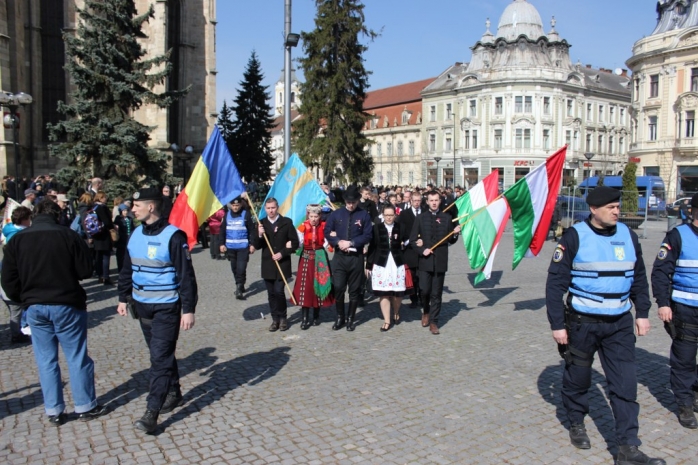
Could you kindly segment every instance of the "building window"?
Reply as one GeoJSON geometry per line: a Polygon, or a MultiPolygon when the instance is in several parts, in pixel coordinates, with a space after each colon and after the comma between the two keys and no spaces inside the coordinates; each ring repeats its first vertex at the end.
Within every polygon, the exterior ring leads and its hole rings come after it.
{"type": "Polygon", "coordinates": [[[592,110],[593,106],[590,102],[588,105],[587,103],[587,121],[590,122],[592,121],[592,110]]]}
{"type": "Polygon", "coordinates": [[[430,152],[434,152],[436,149],[436,137],[433,133],[429,135],[429,150],[430,152]]]}
{"type": "Polygon", "coordinates": [[[572,145],[571,142],[572,131],[570,130],[566,130],[565,133],[565,143],[567,146],[571,148],[572,145]]]}
{"type": "Polygon", "coordinates": [[[530,172],[530,168],[522,168],[519,167],[515,168],[515,181],[518,181],[526,176],[530,172]]]}
{"type": "Polygon", "coordinates": [[[495,129],[494,132],[494,147],[497,151],[498,150],[502,148],[502,142],[503,130],[501,129],[495,129]]]}
{"type": "Polygon", "coordinates": [[[414,182],[414,172],[412,171],[411,170],[408,174],[409,184],[413,184],[414,182]]]}
{"type": "Polygon", "coordinates": [[[694,136],[695,111],[687,111],[686,114],[686,137],[689,138],[693,138],[694,136]]]}
{"type": "Polygon", "coordinates": [[[449,152],[452,150],[452,139],[449,137],[448,136],[445,140],[445,146],[444,151],[449,152]]]}
{"type": "Polygon", "coordinates": [[[504,188],[504,167],[491,167],[491,172],[497,170],[498,170],[498,186],[500,190],[500,193],[504,188]]]}
{"type": "Polygon", "coordinates": [[[377,154],[378,156],[382,156],[382,145],[383,144],[379,143],[377,145],[377,154]]]}
{"type": "Polygon", "coordinates": [[[388,142],[387,145],[387,156],[392,156],[393,152],[392,151],[392,142],[388,142]]]}
{"type": "Polygon", "coordinates": [[[522,113],[523,111],[523,97],[521,96],[516,96],[515,99],[515,113],[522,113]]]}
{"type": "Polygon", "coordinates": [[[599,122],[603,122],[604,120],[604,106],[602,105],[598,105],[598,120],[599,122]]]}
{"type": "Polygon", "coordinates": [[[414,156],[415,154],[415,145],[414,141],[409,141],[408,144],[408,150],[409,156],[414,156]]]}
{"type": "Polygon", "coordinates": [[[469,101],[470,116],[474,118],[477,114],[477,100],[473,99],[469,101]]]}
{"type": "Polygon", "coordinates": [[[532,113],[532,97],[528,96],[526,96],[525,99],[525,105],[524,109],[525,113],[532,113]]]}
{"type": "Polygon", "coordinates": [[[626,109],[622,108],[620,110],[620,124],[623,125],[626,123],[625,120],[625,110],[626,109]]]}
{"type": "Polygon", "coordinates": [[[550,149],[550,130],[548,129],[544,129],[543,132],[543,149],[547,149],[546,150],[550,149]]]}
{"type": "Polygon", "coordinates": [[[613,136],[609,136],[608,150],[608,154],[614,154],[614,138],[613,136]]]}
{"type": "Polygon", "coordinates": [[[591,138],[592,138],[591,134],[587,134],[586,136],[585,145],[585,152],[591,152],[592,148],[591,147],[591,138]]]}
{"type": "Polygon", "coordinates": [[[446,108],[446,112],[445,119],[447,120],[451,120],[452,110],[452,105],[451,103],[447,103],[445,107],[446,108]]]}
{"type": "Polygon", "coordinates": [[[624,154],[625,150],[624,137],[620,137],[619,140],[619,152],[622,156],[624,154]]]}
{"type": "Polygon", "coordinates": [[[644,175],[647,176],[658,176],[660,175],[660,171],[659,166],[647,166],[643,168],[644,170],[644,175]]]}
{"type": "Polygon", "coordinates": [[[614,123],[615,109],[615,107],[613,106],[609,106],[609,121],[612,125],[614,123]]]}
{"type": "Polygon", "coordinates": [[[431,122],[435,122],[436,120],[436,107],[432,105],[431,107],[430,105],[430,120],[431,122]]]}
{"type": "Polygon", "coordinates": [[[655,75],[651,75],[650,78],[650,98],[654,98],[658,97],[659,91],[659,75],[657,74],[655,75]]]}
{"type": "Polygon", "coordinates": [[[473,130],[472,133],[473,133],[472,140],[472,147],[473,149],[477,149],[478,147],[478,139],[477,130],[473,130]]]}
{"type": "Polygon", "coordinates": [[[518,149],[524,148],[525,149],[530,149],[531,145],[531,129],[524,129],[518,128],[520,129],[516,129],[516,134],[515,147],[518,149]]]}
{"type": "Polygon", "coordinates": [[[599,135],[598,137],[597,144],[597,149],[600,153],[601,152],[604,146],[603,144],[604,140],[604,136],[603,135],[599,135]]]}
{"type": "Polygon", "coordinates": [[[698,92],[698,68],[692,68],[691,71],[691,91],[694,92],[698,92]]]}
{"type": "Polygon", "coordinates": [[[407,113],[403,113],[402,116],[402,124],[407,126],[409,118],[409,114],[407,113]]]}
{"type": "Polygon", "coordinates": [[[657,139],[657,120],[658,120],[657,116],[651,116],[649,118],[648,133],[648,137],[650,141],[656,141],[657,139]]]}
{"type": "Polygon", "coordinates": [[[634,82],[635,85],[634,90],[634,100],[637,101],[639,97],[640,82],[639,79],[635,79],[634,82]]]}
{"type": "Polygon", "coordinates": [[[400,170],[398,173],[398,184],[402,184],[403,180],[403,174],[400,170]]]}
{"type": "Polygon", "coordinates": [[[464,149],[470,149],[470,130],[465,130],[464,133],[464,149]]]}
{"type": "Polygon", "coordinates": [[[575,130],[573,134],[573,146],[575,150],[579,150],[579,144],[580,146],[579,139],[579,131],[577,131],[575,130]]]}
{"type": "Polygon", "coordinates": [[[566,102],[567,116],[571,117],[572,115],[573,117],[573,100],[571,99],[567,99],[566,102]]]}
{"type": "Polygon", "coordinates": [[[387,184],[392,184],[392,173],[393,172],[389,171],[387,173],[387,184]]]}
{"type": "Polygon", "coordinates": [[[543,100],[543,112],[545,115],[549,115],[551,114],[550,101],[550,97],[544,97],[543,100]]]}
{"type": "Polygon", "coordinates": [[[402,157],[403,155],[403,142],[401,141],[400,140],[397,144],[397,155],[398,157],[402,157]]]}
{"type": "Polygon", "coordinates": [[[496,97],[495,100],[495,114],[498,115],[502,115],[503,113],[503,97],[496,97]]]}

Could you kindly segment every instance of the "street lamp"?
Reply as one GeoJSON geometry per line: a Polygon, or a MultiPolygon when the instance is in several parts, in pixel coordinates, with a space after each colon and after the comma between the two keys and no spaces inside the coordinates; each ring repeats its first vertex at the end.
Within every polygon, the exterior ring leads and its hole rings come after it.
{"type": "Polygon", "coordinates": [[[438,186],[439,162],[441,161],[442,157],[435,156],[434,159],[436,162],[436,175],[435,182],[437,188],[438,186]]]}
{"type": "Polygon", "coordinates": [[[455,113],[451,113],[451,115],[453,119],[453,140],[452,144],[453,152],[453,167],[452,184],[452,188],[455,188],[455,182],[456,178],[455,174],[456,158],[456,142],[457,138],[456,129],[456,115],[455,113]]]}
{"type": "Polygon", "coordinates": [[[0,92],[0,106],[6,106],[10,111],[9,118],[13,133],[13,137],[15,149],[15,183],[17,200],[21,200],[20,189],[20,158],[19,135],[19,119],[17,111],[20,106],[28,105],[32,103],[33,99],[31,95],[21,92],[15,94],[0,92]]]}
{"type": "Polygon", "coordinates": [[[291,69],[292,65],[291,48],[298,45],[300,38],[299,34],[291,32],[291,0],[285,0],[285,19],[284,42],[285,53],[284,60],[284,165],[290,157],[291,143],[291,69]]]}

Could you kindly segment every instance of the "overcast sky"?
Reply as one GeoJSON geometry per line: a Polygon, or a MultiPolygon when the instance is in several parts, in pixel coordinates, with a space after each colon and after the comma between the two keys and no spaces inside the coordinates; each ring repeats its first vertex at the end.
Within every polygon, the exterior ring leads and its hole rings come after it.
{"type": "MultiPolygon", "coordinates": [[[[382,35],[369,45],[365,65],[373,74],[368,79],[373,90],[436,76],[456,61],[470,61],[470,48],[482,37],[488,17],[491,22],[491,31],[494,35],[502,12],[513,0],[364,0],[367,26],[382,35]]],[[[634,42],[651,33],[656,25],[656,0],[530,0],[540,13],[546,34],[550,29],[550,20],[555,15],[558,34],[572,45],[570,52],[572,61],[610,69],[625,68],[625,61],[631,57],[634,42]]],[[[217,99],[219,110],[224,99],[230,104],[235,96],[246,64],[253,49],[258,54],[270,93],[282,73],[283,63],[284,0],[217,0],[217,99]]],[[[310,31],[314,28],[315,0],[292,0],[292,32],[310,31]]],[[[293,50],[294,59],[302,54],[301,44],[293,50]]],[[[299,69],[298,78],[303,79],[299,69]]]]}

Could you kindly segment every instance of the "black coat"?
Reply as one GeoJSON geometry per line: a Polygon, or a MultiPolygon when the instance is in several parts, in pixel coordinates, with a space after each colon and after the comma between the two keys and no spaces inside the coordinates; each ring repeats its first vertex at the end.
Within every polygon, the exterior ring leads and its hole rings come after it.
{"type": "Polygon", "coordinates": [[[392,254],[394,262],[398,267],[404,264],[402,248],[401,231],[401,224],[394,223],[391,236],[389,238],[387,228],[384,223],[376,223],[373,227],[373,237],[368,249],[366,269],[371,270],[374,264],[385,268],[388,261],[389,254],[392,254]]]}
{"type": "Polygon", "coordinates": [[[408,241],[409,241],[415,220],[415,216],[410,205],[410,207],[402,211],[399,216],[399,220],[401,227],[402,243],[408,242],[403,252],[403,259],[405,264],[412,270],[416,270],[418,266],[419,257],[418,253],[411,245],[408,241]]]}
{"type": "MultiPolygon", "coordinates": [[[[112,247],[112,243],[109,230],[114,228],[111,212],[106,205],[100,204],[95,204],[94,210],[103,225],[102,231],[96,235],[92,236],[94,248],[97,251],[110,251],[112,247]]],[[[85,217],[82,217],[83,222],[85,217]]]]}
{"type": "Polygon", "coordinates": [[[265,239],[258,234],[254,234],[251,241],[256,250],[262,249],[261,270],[261,278],[267,280],[276,280],[281,278],[278,268],[271,257],[275,253],[280,252],[283,258],[278,263],[284,275],[288,280],[292,275],[292,263],[291,256],[299,246],[299,241],[297,232],[291,220],[280,215],[277,220],[273,225],[267,218],[261,220],[267,237],[274,251],[270,251],[265,239]],[[292,248],[287,248],[286,245],[290,240],[292,248]]]}
{"type": "Polygon", "coordinates": [[[450,233],[454,228],[451,215],[441,212],[434,214],[427,210],[422,212],[415,221],[410,236],[410,246],[419,254],[419,260],[418,267],[419,271],[438,272],[446,272],[448,268],[448,245],[456,242],[458,238],[458,234],[451,235],[450,238],[433,250],[433,253],[426,257],[423,256],[423,252],[426,248],[430,248],[450,233]],[[422,239],[423,243],[421,247],[416,245],[417,239],[422,239]]]}

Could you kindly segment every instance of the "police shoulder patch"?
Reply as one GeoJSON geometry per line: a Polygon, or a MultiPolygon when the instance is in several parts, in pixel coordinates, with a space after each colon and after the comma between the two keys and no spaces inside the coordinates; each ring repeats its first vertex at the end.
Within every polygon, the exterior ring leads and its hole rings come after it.
{"type": "Polygon", "coordinates": [[[563,247],[559,246],[555,249],[553,256],[553,261],[557,263],[561,261],[563,257],[564,249],[563,247]]]}
{"type": "Polygon", "coordinates": [[[663,245],[660,249],[658,253],[657,257],[659,260],[663,260],[667,258],[668,252],[667,248],[663,245]]]}

